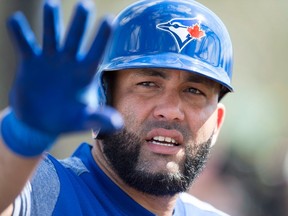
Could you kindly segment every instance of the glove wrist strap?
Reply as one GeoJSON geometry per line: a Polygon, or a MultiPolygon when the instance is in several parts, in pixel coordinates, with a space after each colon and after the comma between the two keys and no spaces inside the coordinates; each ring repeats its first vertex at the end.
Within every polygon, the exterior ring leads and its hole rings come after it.
{"type": "Polygon", "coordinates": [[[7,147],[15,153],[22,156],[27,157],[32,157],[41,155],[44,151],[49,149],[56,140],[57,136],[49,135],[37,130],[30,127],[18,120],[13,111],[9,110],[3,117],[0,123],[0,134],[3,140],[7,147]]]}

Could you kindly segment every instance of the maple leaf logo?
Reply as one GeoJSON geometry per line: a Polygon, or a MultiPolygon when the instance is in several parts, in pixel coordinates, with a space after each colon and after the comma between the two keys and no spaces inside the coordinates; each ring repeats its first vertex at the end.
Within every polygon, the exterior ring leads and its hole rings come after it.
{"type": "Polygon", "coordinates": [[[205,36],[205,32],[201,30],[199,24],[195,24],[195,25],[188,27],[187,30],[192,38],[200,39],[201,38],[205,36]]]}

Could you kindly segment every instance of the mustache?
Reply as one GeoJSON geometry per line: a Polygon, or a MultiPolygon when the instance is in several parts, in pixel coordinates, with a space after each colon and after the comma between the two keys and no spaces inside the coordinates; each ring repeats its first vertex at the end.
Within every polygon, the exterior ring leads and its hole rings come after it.
{"type": "MultiPolygon", "coordinates": [[[[137,134],[140,135],[145,135],[150,131],[157,128],[162,128],[168,130],[174,130],[179,131],[183,136],[185,141],[186,140],[193,138],[190,130],[189,127],[179,123],[175,122],[161,121],[150,120],[148,121],[144,121],[146,122],[142,123],[140,129],[137,134]]],[[[135,131],[134,132],[135,134],[135,131]]]]}
{"type": "Polygon", "coordinates": [[[152,128],[162,128],[170,130],[175,129],[175,130],[179,130],[180,132],[182,131],[184,132],[188,130],[188,127],[182,125],[176,122],[161,121],[149,120],[151,121],[147,121],[143,124],[145,127],[152,128]]]}

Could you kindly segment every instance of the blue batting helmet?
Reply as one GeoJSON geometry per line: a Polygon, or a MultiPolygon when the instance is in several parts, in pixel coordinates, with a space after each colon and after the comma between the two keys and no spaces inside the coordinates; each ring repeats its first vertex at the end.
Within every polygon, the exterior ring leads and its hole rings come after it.
{"type": "Polygon", "coordinates": [[[232,44],[226,28],[220,19],[209,9],[194,0],[143,0],[135,3],[123,10],[115,19],[113,24],[114,29],[101,65],[97,74],[96,79],[100,88],[99,97],[100,104],[106,104],[106,96],[105,89],[102,78],[105,71],[111,71],[135,68],[164,68],[182,70],[202,75],[211,79],[221,84],[224,88],[225,93],[233,90],[231,83],[233,59],[232,44]]]}

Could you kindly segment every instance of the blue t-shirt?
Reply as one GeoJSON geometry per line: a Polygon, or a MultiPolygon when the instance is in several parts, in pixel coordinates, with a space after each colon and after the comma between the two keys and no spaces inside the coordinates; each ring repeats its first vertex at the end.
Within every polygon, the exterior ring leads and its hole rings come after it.
{"type": "MultiPolygon", "coordinates": [[[[31,181],[26,186],[23,191],[15,201],[13,215],[24,215],[40,216],[60,215],[93,216],[97,215],[102,216],[150,216],[155,215],[137,203],[112,181],[98,166],[91,154],[91,145],[82,143],[71,157],[63,160],[56,160],[53,156],[49,155],[41,162],[31,181]]],[[[181,193],[177,201],[174,211],[174,216],[182,216],[186,215],[193,216],[224,216],[225,214],[217,210],[210,205],[200,201],[194,197],[186,193],[181,193]]]]}

